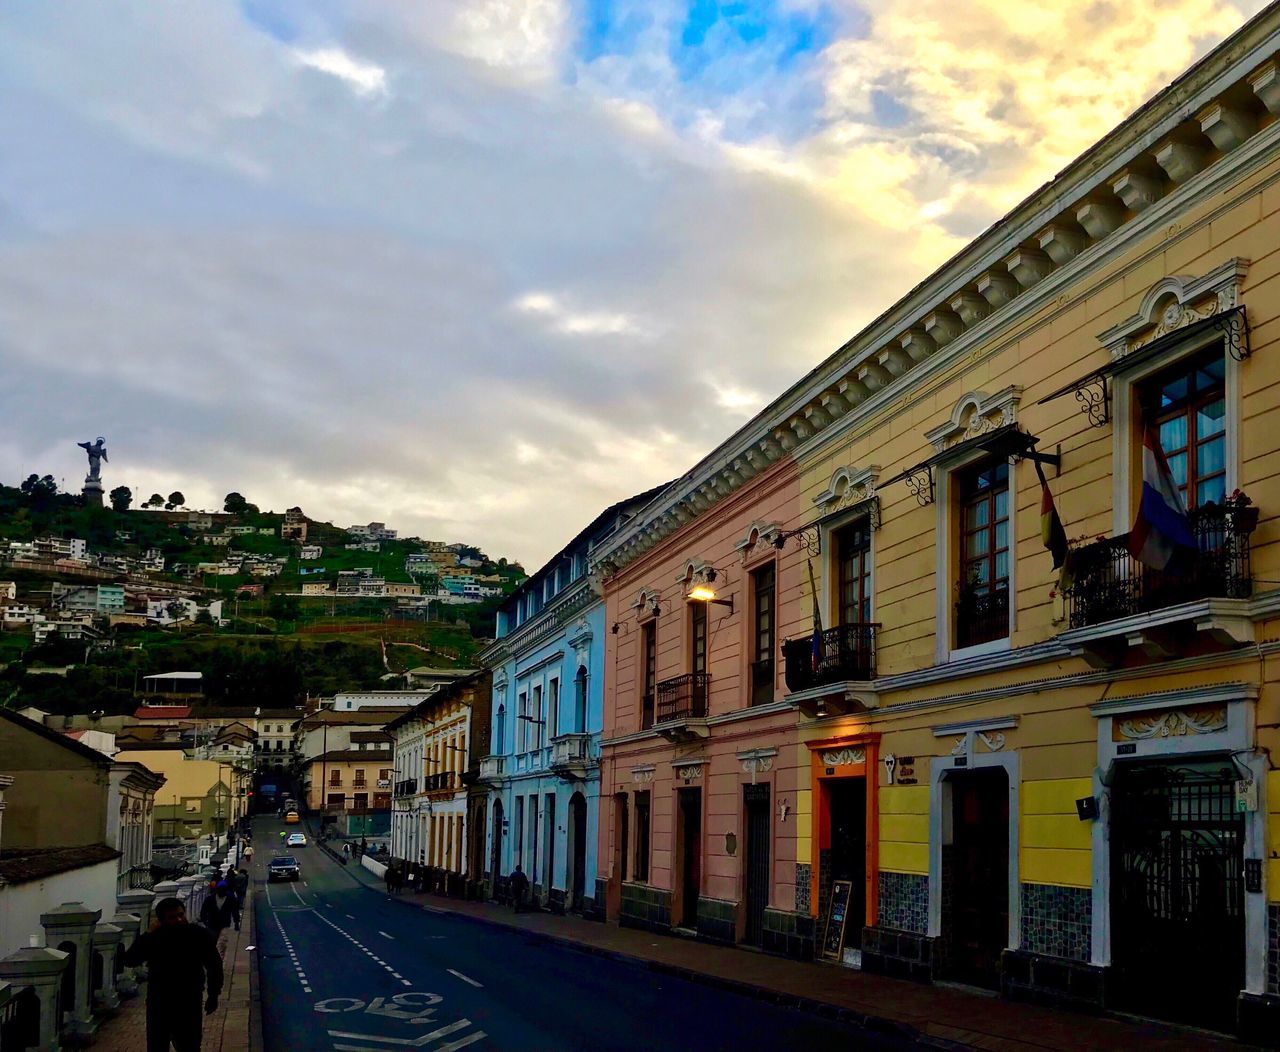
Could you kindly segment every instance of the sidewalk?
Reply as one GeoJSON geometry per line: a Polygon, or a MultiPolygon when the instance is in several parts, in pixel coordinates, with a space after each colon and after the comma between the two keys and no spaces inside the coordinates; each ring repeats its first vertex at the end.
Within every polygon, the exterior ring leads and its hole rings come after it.
{"type": "MultiPolygon", "coordinates": [[[[261,1052],[261,1043],[250,1041],[250,1021],[251,953],[248,948],[255,943],[251,892],[246,902],[241,931],[230,933],[224,970],[224,984],[218,1007],[213,1015],[204,1017],[202,1052],[261,1052]]],[[[103,1023],[93,1047],[102,1052],[138,1052],[146,1047],[146,986],[144,983],[138,995],[123,1003],[117,1015],[103,1023]]]]}
{"type": "MultiPolygon", "coordinates": [[[[839,1016],[876,1029],[907,1028],[925,1037],[998,1052],[1102,1050],[1204,1052],[1248,1047],[1230,1039],[1153,1023],[1075,1013],[1014,1002],[946,985],[931,986],[887,978],[829,964],[804,963],[748,950],[648,933],[551,913],[513,913],[508,906],[405,893],[391,897],[407,906],[447,912],[482,923],[505,927],[587,952],[627,960],[659,972],[827,1015],[839,1016]]],[[[345,869],[355,880],[385,895],[385,884],[355,861],[345,869]]]]}

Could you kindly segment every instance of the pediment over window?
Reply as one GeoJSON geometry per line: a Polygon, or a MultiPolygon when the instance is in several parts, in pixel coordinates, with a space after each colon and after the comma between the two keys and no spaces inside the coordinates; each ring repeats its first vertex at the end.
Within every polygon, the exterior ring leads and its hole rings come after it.
{"type": "Polygon", "coordinates": [[[993,394],[977,391],[967,393],[959,399],[951,414],[948,422],[926,433],[926,437],[933,446],[936,453],[943,453],[960,444],[1017,423],[1017,409],[1022,389],[1020,385],[1012,385],[993,394]]]}
{"type": "Polygon", "coordinates": [[[1236,256],[1200,277],[1172,276],[1161,279],[1144,296],[1136,314],[1098,335],[1099,341],[1108,348],[1113,361],[1118,361],[1160,339],[1221,314],[1233,311],[1241,305],[1241,289],[1251,261],[1236,256]]]}
{"type": "Polygon", "coordinates": [[[656,589],[646,587],[640,589],[636,598],[631,605],[631,608],[641,613],[651,609],[659,603],[660,597],[660,592],[656,589]]]}
{"type": "Polygon", "coordinates": [[[685,584],[702,583],[708,583],[714,580],[715,568],[702,559],[693,559],[686,562],[683,569],[675,578],[676,582],[685,584]]]}
{"type": "Polygon", "coordinates": [[[876,484],[880,471],[878,464],[863,468],[845,466],[836,469],[827,487],[813,499],[820,514],[824,517],[849,508],[876,497],[876,484]]]}
{"type": "Polygon", "coordinates": [[[780,524],[758,520],[753,522],[742,539],[735,544],[735,548],[744,558],[748,558],[760,547],[776,546],[782,535],[780,524]]]}

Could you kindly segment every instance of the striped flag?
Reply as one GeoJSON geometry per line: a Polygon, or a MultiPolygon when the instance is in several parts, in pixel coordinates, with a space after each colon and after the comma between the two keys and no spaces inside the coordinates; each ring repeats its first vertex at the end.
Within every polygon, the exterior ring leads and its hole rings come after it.
{"type": "Polygon", "coordinates": [[[808,571],[811,589],[813,622],[810,653],[812,671],[816,672],[822,662],[822,629],[819,602],[812,562],[811,558],[808,562],[808,571]]]}
{"type": "Polygon", "coordinates": [[[1150,568],[1161,571],[1169,567],[1179,550],[1190,551],[1197,548],[1185,506],[1153,426],[1145,429],[1142,455],[1143,475],[1140,503],[1136,520],[1129,537],[1128,548],[1131,556],[1150,568]]]}
{"type": "MultiPolygon", "coordinates": [[[[1041,533],[1043,545],[1051,552],[1055,571],[1066,566],[1069,555],[1068,541],[1049,486],[1040,463],[1035,461],[1034,466],[1042,488],[1041,513],[1041,533]]],[[[1062,578],[1067,577],[1067,571],[1063,570],[1062,578]]],[[[1066,581],[1062,580],[1061,586],[1066,588],[1066,581]]]]}

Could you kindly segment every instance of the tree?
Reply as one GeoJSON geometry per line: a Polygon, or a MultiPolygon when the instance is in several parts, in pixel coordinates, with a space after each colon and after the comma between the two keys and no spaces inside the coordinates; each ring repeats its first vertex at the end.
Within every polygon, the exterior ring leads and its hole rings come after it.
{"type": "Polygon", "coordinates": [[[244,514],[249,508],[249,504],[245,497],[241,494],[233,491],[227,494],[224,500],[224,511],[231,514],[240,515],[244,514]]]}
{"type": "Polygon", "coordinates": [[[157,493],[153,493],[142,505],[143,508],[152,507],[158,508],[164,505],[164,500],[163,496],[157,493]]]}
{"type": "Polygon", "coordinates": [[[57,484],[51,475],[39,476],[31,474],[20,484],[20,490],[28,499],[29,504],[37,508],[46,508],[52,503],[57,494],[57,484]]]}
{"type": "Polygon", "coordinates": [[[113,509],[118,512],[123,512],[127,511],[132,501],[132,493],[130,488],[125,486],[120,486],[110,491],[109,498],[113,509]]]}
{"type": "Polygon", "coordinates": [[[170,493],[165,504],[166,509],[171,510],[185,504],[185,498],[181,491],[175,491],[170,493]]]}

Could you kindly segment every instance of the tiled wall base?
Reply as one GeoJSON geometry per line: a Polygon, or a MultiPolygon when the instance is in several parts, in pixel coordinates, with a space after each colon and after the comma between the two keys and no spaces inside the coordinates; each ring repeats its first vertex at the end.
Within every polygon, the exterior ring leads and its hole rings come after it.
{"type": "Polygon", "coordinates": [[[1274,995],[1280,995],[1280,903],[1269,903],[1267,907],[1267,925],[1268,929],[1267,946],[1267,967],[1266,988],[1268,993],[1274,995]]]}
{"type": "Polygon", "coordinates": [[[696,929],[699,937],[707,940],[728,944],[737,942],[737,920],[738,902],[708,898],[699,896],[696,929]]]}
{"type": "Polygon", "coordinates": [[[671,929],[671,895],[669,891],[644,885],[624,883],[622,887],[619,921],[620,926],[665,933],[671,929]]]}
{"type": "Polygon", "coordinates": [[[583,915],[587,919],[603,922],[607,920],[606,904],[607,900],[607,881],[602,878],[597,878],[595,884],[595,898],[584,898],[583,909],[583,915]]]}
{"type": "Polygon", "coordinates": [[[937,940],[918,933],[878,927],[864,927],[862,934],[862,969],[867,972],[931,983],[935,974],[939,949],[937,940]]]}
{"type": "Polygon", "coordinates": [[[560,889],[552,888],[548,895],[547,905],[551,912],[558,914],[564,914],[566,911],[566,892],[560,889]]]}
{"type": "Polygon", "coordinates": [[[1020,887],[1022,949],[1035,954],[1084,962],[1091,958],[1092,910],[1091,889],[1084,888],[1023,883],[1020,887]]]}
{"type": "Polygon", "coordinates": [[[1004,950],[1001,959],[1001,991],[1007,997],[1017,1000],[1031,1001],[1082,1010],[1100,1010],[1106,1003],[1106,969],[1080,961],[1017,950],[1004,950]]]}
{"type": "Polygon", "coordinates": [[[878,927],[924,935],[927,930],[928,908],[928,877],[923,875],[886,871],[881,871],[879,878],[878,911],[877,915],[878,927]]]}
{"type": "Polygon", "coordinates": [[[815,920],[806,913],[767,909],[764,913],[762,940],[762,950],[805,961],[814,959],[815,948],[815,920]]]}

